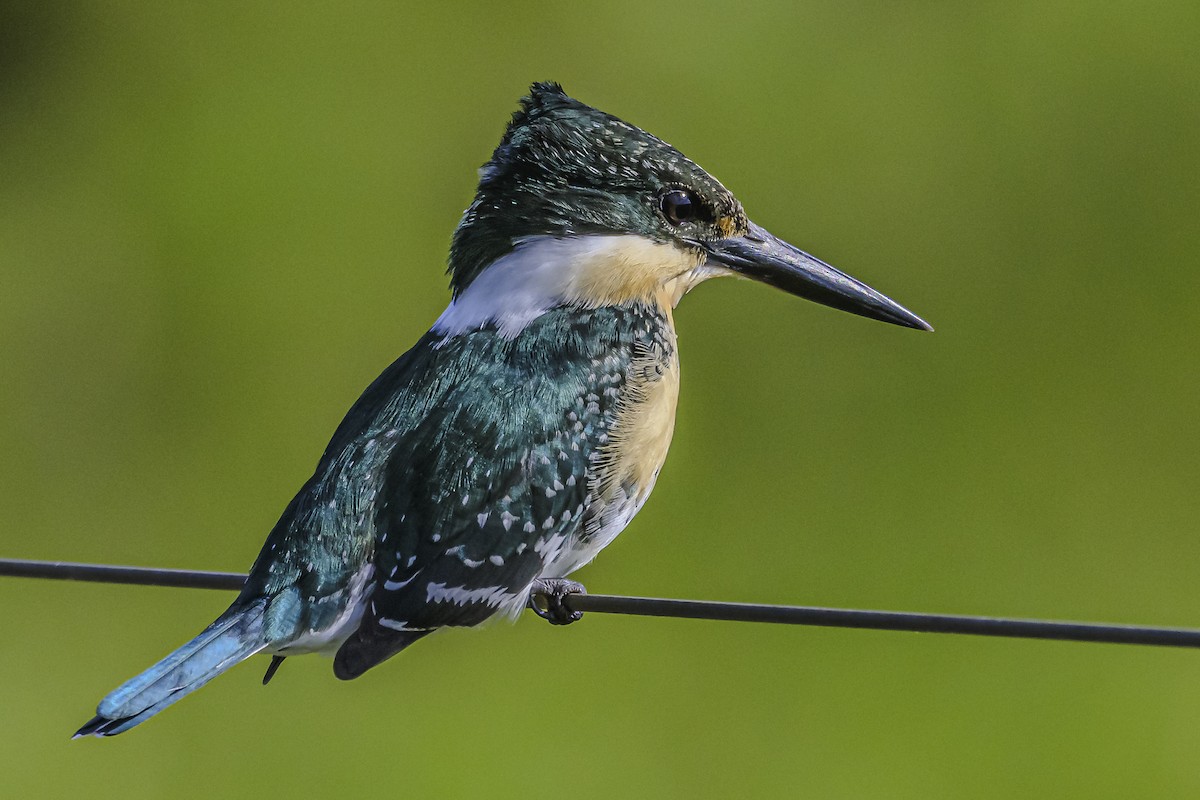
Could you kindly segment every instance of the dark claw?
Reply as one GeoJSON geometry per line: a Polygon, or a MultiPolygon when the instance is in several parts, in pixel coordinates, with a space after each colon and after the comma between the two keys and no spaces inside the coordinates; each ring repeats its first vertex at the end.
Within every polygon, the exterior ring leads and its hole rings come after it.
{"type": "Polygon", "coordinates": [[[531,587],[528,605],[537,615],[556,625],[567,625],[582,618],[584,612],[571,610],[564,601],[569,594],[586,594],[586,590],[582,584],[572,580],[560,578],[537,579],[531,587]],[[540,596],[545,602],[544,610],[536,601],[540,596]]]}

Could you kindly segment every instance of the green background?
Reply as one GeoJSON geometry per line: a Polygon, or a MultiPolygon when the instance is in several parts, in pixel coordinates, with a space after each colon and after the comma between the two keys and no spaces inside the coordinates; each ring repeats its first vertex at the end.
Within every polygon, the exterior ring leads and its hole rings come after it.
{"type": "MultiPolygon", "coordinates": [[[[654,498],[622,538],[579,576],[595,592],[1200,626],[1197,294],[1200,290],[1200,4],[676,3],[397,5],[29,4],[0,6],[0,556],[243,570],[358,392],[425,330],[448,301],[443,266],[449,237],[508,116],[532,79],[559,79],[572,94],[657,133],[720,177],[761,225],[881,289],[935,324],[923,335],[820,308],[749,282],[711,282],[686,298],[677,314],[685,373],[676,440],[654,498]]],[[[0,580],[0,793],[10,797],[424,796],[713,797],[1180,797],[1200,792],[1200,652],[591,615],[568,630],[533,620],[441,634],[348,685],[319,657],[290,660],[269,688],[258,685],[265,657],[237,669],[140,729],[111,741],[67,741],[104,693],[201,629],[230,599],[218,592],[0,580]]]]}

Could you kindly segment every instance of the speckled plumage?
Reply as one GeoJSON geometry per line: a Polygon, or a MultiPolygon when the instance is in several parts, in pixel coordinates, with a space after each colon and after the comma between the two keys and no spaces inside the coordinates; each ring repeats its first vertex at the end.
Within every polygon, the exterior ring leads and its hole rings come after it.
{"type": "MultiPolygon", "coordinates": [[[[476,624],[499,612],[510,612],[524,605],[529,585],[564,553],[585,546],[590,537],[605,535],[605,510],[626,495],[641,495],[630,487],[610,487],[606,480],[614,430],[630,391],[658,377],[675,359],[673,336],[660,311],[647,305],[584,310],[563,308],[542,315],[517,337],[508,340],[489,327],[439,343],[432,334],[388,369],[373,388],[350,413],[334,441],[340,445],[325,457],[297,510],[281,520],[259,559],[270,560],[286,549],[294,563],[309,562],[308,509],[329,505],[330,487],[359,482],[370,497],[373,513],[362,521],[348,513],[341,537],[360,540],[362,559],[375,565],[375,587],[361,628],[343,645],[336,664],[340,675],[352,678],[412,638],[404,632],[476,624]],[[368,452],[377,452],[378,463],[365,467],[360,478],[352,462],[366,460],[368,452]]],[[[352,573],[356,567],[335,556],[328,568],[352,573]]],[[[271,592],[270,586],[253,586],[248,593],[271,592]]]]}
{"type": "Polygon", "coordinates": [[[711,225],[688,225],[685,230],[700,241],[744,232],[749,224],[739,201],[717,180],[669,144],[639,128],[567,96],[556,83],[535,83],[517,111],[489,162],[481,168],[477,195],[456,229],[451,250],[451,285],[456,296],[496,259],[511,251],[522,236],[541,235],[563,237],[616,232],[639,234],[655,241],[671,241],[675,232],[661,225],[654,207],[655,198],[664,188],[685,187],[703,199],[711,225]]]}

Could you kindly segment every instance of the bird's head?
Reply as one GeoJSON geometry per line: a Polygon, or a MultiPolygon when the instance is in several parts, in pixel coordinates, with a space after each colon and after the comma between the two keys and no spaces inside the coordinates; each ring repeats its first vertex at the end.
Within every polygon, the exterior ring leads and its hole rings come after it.
{"type": "Polygon", "coordinates": [[[490,161],[481,168],[478,192],[455,232],[450,257],[451,284],[455,299],[439,326],[463,330],[494,320],[511,334],[550,306],[567,303],[592,306],[646,300],[672,307],[683,293],[707,277],[728,274],[750,277],[826,305],[908,327],[930,329],[921,319],[872,289],[782,241],[750,221],[738,200],[716,179],[667,143],[636,127],[567,96],[557,83],[535,83],[515,114],[490,161]]]}

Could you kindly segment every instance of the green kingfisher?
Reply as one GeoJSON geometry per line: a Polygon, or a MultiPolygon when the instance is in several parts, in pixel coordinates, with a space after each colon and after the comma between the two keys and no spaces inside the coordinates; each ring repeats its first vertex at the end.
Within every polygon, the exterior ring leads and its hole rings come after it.
{"type": "Polygon", "coordinates": [[[351,680],[443,626],[473,626],[498,615],[514,616],[529,604],[556,623],[574,620],[564,595],[583,589],[565,576],[591,561],[634,517],[654,487],[673,435],[680,365],[672,310],[688,290],[713,276],[745,276],[829,306],[901,326],[932,330],[923,320],[873,289],[775,237],[748,219],[740,203],[722,184],[671,146],[641,129],[569,97],[557,83],[534,83],[481,172],[477,192],[454,233],[449,258],[452,301],[426,334],[369,386],[340,423],[317,465],[271,531],[236,601],[198,636],[107,695],[77,735],[118,735],[142,722],[258,652],[273,655],[264,684],[287,655],[332,652],[335,676],[351,680]]]}

